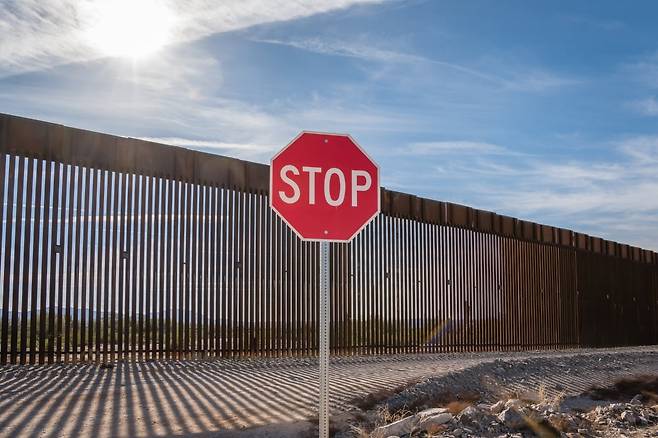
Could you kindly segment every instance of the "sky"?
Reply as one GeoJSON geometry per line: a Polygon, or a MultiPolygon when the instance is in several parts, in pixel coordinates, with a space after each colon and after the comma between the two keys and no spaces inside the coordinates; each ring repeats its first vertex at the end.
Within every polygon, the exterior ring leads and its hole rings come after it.
{"type": "Polygon", "coordinates": [[[658,4],[648,1],[624,2],[395,0],[238,1],[96,0],[0,0],[0,111],[123,136],[137,137],[265,163],[302,130],[348,133],[378,162],[384,187],[440,200],[458,203],[658,250],[658,25],[658,4]]]}

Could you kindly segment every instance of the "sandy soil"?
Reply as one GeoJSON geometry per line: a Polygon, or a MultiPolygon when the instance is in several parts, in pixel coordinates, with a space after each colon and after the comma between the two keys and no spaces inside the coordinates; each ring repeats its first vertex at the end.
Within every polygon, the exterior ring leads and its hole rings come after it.
{"type": "MultiPolygon", "coordinates": [[[[119,363],[109,370],[92,364],[31,366],[10,366],[0,368],[0,436],[46,436],[51,437],[90,436],[99,437],[192,436],[289,436],[313,434],[305,420],[316,415],[317,391],[317,360],[312,358],[289,358],[285,359],[261,359],[119,363]]],[[[656,363],[630,359],[648,356],[655,357],[658,347],[642,347],[611,350],[573,350],[542,352],[404,355],[372,357],[349,357],[332,359],[330,375],[333,413],[337,416],[357,410],[352,401],[373,392],[418,382],[430,376],[438,376],[500,359],[515,360],[540,357],[549,360],[561,357],[622,354],[630,358],[612,374],[619,375],[656,370],[656,363]]],[[[559,384],[569,390],[582,391],[597,378],[608,379],[613,375],[581,376],[576,369],[559,384]]]]}

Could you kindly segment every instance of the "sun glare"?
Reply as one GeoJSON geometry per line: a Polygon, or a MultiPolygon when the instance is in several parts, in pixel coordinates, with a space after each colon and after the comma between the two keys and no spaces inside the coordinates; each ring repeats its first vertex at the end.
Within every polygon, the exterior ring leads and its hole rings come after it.
{"type": "Polygon", "coordinates": [[[167,6],[160,1],[154,0],[102,0],[94,4],[93,16],[87,35],[89,43],[104,55],[118,57],[141,58],[159,50],[171,40],[171,32],[174,18],[172,13],[167,6]]]}

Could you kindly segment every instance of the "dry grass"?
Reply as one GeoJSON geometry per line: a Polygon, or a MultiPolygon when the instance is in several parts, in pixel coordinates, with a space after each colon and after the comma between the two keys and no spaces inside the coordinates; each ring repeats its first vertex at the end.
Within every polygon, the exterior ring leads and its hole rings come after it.
{"type": "Polygon", "coordinates": [[[547,389],[546,384],[542,383],[543,384],[540,384],[537,391],[538,395],[538,400],[539,398],[540,403],[545,403],[549,402],[549,397],[547,393],[547,389]]]}
{"type": "Polygon", "coordinates": [[[552,408],[556,410],[557,410],[562,403],[566,396],[566,391],[561,391],[553,397],[552,398],[549,403],[552,408]]]}
{"type": "Polygon", "coordinates": [[[444,406],[451,414],[456,415],[458,414],[466,408],[473,405],[473,403],[469,401],[463,400],[455,400],[450,402],[444,406]]]}
{"type": "Polygon", "coordinates": [[[426,394],[413,400],[408,406],[410,410],[415,411],[424,408],[445,406],[446,408],[449,404],[454,403],[454,409],[457,409],[459,403],[465,404],[464,406],[475,404],[481,400],[481,396],[479,393],[472,391],[463,391],[454,393],[446,391],[436,393],[426,394]]]}
{"type": "Polygon", "coordinates": [[[377,426],[389,424],[397,421],[409,416],[412,412],[404,408],[400,410],[393,412],[389,411],[388,407],[384,406],[378,409],[377,414],[377,426]]]}
{"type": "Polygon", "coordinates": [[[368,438],[372,435],[366,431],[362,426],[352,425],[350,427],[350,432],[354,437],[359,438],[368,438]]]}
{"type": "Polygon", "coordinates": [[[566,396],[566,391],[563,390],[552,396],[548,392],[546,384],[541,383],[537,390],[538,398],[538,403],[549,406],[554,409],[558,408],[566,396]]]}

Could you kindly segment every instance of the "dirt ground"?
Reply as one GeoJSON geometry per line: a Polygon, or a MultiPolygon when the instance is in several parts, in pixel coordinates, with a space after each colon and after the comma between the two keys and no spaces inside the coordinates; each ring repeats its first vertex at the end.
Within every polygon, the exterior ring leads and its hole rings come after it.
{"type": "MultiPolygon", "coordinates": [[[[57,437],[90,436],[94,437],[209,436],[254,436],[271,437],[313,434],[312,425],[306,421],[316,415],[318,370],[317,359],[261,359],[119,363],[109,370],[93,364],[31,366],[8,366],[0,368],[0,437],[30,436],[57,437]]],[[[431,376],[439,376],[498,360],[522,360],[526,358],[544,358],[547,362],[567,357],[597,356],[602,364],[615,360],[615,366],[582,371],[574,369],[551,376],[542,376],[539,369],[536,380],[548,380],[567,391],[580,392],[597,383],[635,373],[658,373],[658,346],[609,350],[566,350],[543,352],[403,355],[370,357],[348,357],[332,359],[330,370],[332,415],[337,418],[357,411],[355,400],[361,400],[369,394],[419,382],[431,376]]],[[[536,383],[529,379],[515,384],[530,387],[536,383]]]]}

